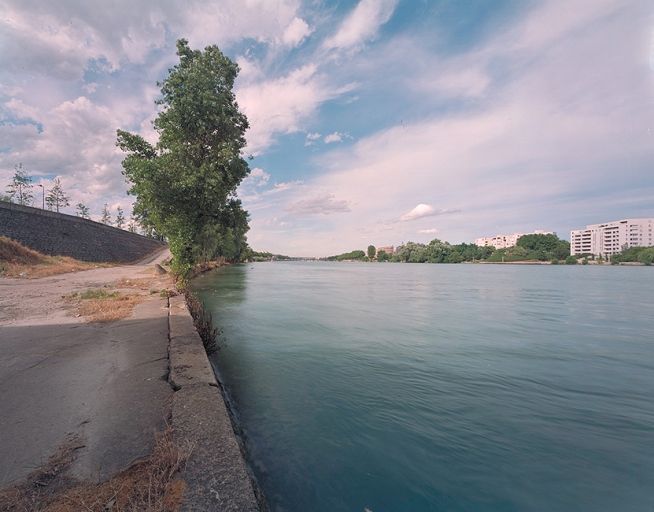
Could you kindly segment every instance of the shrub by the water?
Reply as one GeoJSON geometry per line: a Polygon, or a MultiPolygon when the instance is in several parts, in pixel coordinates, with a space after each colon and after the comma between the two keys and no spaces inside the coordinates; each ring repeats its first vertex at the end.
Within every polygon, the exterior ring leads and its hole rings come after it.
{"type": "Polygon", "coordinates": [[[211,313],[207,312],[202,303],[189,289],[184,291],[185,299],[194,322],[195,327],[201,338],[207,354],[215,353],[219,348],[217,340],[219,334],[219,330],[213,326],[211,313]]]}

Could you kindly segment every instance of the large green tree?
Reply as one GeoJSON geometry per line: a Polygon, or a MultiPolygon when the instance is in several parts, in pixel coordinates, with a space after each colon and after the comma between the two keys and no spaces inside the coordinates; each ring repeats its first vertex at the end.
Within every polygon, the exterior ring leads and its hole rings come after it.
{"type": "Polygon", "coordinates": [[[117,145],[128,154],[123,162],[124,174],[131,185],[129,192],[136,196],[134,212],[141,224],[168,239],[177,271],[183,275],[198,261],[220,257],[237,260],[246,250],[247,215],[236,196],[236,188],[251,170],[242,155],[246,142],[247,119],[240,111],[232,90],[239,68],[215,46],[210,46],[201,51],[190,49],[187,41],[183,39],[177,42],[178,63],[160,85],[162,96],[158,103],[161,109],[153,125],[160,138],[155,146],[138,136],[118,129],[117,145]]]}

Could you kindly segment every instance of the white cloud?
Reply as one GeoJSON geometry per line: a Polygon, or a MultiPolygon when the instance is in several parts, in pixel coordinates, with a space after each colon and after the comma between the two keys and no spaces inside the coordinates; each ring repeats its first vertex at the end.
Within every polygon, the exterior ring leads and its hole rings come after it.
{"type": "Polygon", "coordinates": [[[88,94],[91,94],[97,91],[98,84],[94,82],[90,82],[92,83],[84,84],[82,87],[84,91],[88,94]]]}
{"type": "MultiPolygon", "coordinates": [[[[371,240],[411,240],[424,218],[461,209],[460,213],[442,218],[438,236],[453,242],[472,240],[481,233],[526,229],[536,224],[565,236],[572,227],[637,211],[652,215],[651,204],[642,199],[642,186],[654,194],[654,187],[645,180],[643,170],[654,157],[651,141],[651,109],[645,108],[652,94],[648,47],[651,28],[643,21],[642,4],[631,2],[616,10],[615,2],[579,2],[562,12],[558,3],[545,3],[480,47],[448,59],[438,90],[425,89],[421,104],[442,96],[444,91],[449,95],[481,98],[472,108],[456,108],[444,114],[438,111],[417,120],[404,122],[362,138],[348,148],[339,148],[317,158],[320,174],[305,183],[306,190],[326,190],[348,204],[352,212],[345,222],[315,222],[276,240],[257,233],[259,243],[274,250],[292,249],[297,254],[328,254],[359,247],[362,232],[371,240]],[[415,197],[426,197],[443,207],[439,210],[425,202],[408,211],[398,210],[398,205],[415,204],[415,197]],[[580,201],[590,194],[602,200],[580,201]],[[615,169],[621,169],[621,180],[615,181],[615,169]],[[405,222],[383,221],[389,218],[404,218],[405,222]],[[634,186],[640,189],[634,202],[634,186]]],[[[290,196],[287,203],[276,205],[268,214],[295,202],[299,198],[290,196]]],[[[443,59],[434,55],[425,65],[435,65],[443,59]]],[[[384,66],[395,65],[387,59],[384,66]]]]}
{"type": "Polygon", "coordinates": [[[419,79],[412,81],[411,86],[423,92],[428,90],[432,93],[440,93],[445,96],[460,97],[478,97],[483,95],[489,85],[491,80],[485,70],[478,68],[460,69],[460,62],[455,62],[456,69],[450,69],[446,66],[439,68],[435,76],[427,75],[419,79]]]}
{"type": "MultiPolygon", "coordinates": [[[[121,153],[115,145],[117,127],[130,123],[131,115],[127,110],[113,109],[95,103],[83,95],[72,100],[65,101],[46,112],[33,112],[32,107],[21,102],[12,102],[14,112],[29,113],[31,118],[42,126],[42,131],[38,131],[34,125],[4,125],[8,139],[17,138],[8,151],[0,152],[0,167],[6,174],[16,162],[23,162],[29,173],[34,176],[59,175],[66,191],[70,196],[72,205],[80,201],[91,207],[92,211],[99,210],[104,202],[120,203],[127,209],[132,200],[125,197],[126,184],[120,172],[121,153]]],[[[44,180],[45,186],[50,186],[48,180],[44,180]]]]}
{"type": "Polygon", "coordinates": [[[276,183],[272,188],[276,191],[285,191],[293,188],[303,183],[300,179],[295,181],[287,182],[276,183]]]}
{"type": "Polygon", "coordinates": [[[400,217],[400,221],[406,222],[408,221],[412,221],[426,217],[429,217],[451,213],[457,213],[459,210],[447,209],[436,209],[432,206],[427,204],[422,203],[419,204],[411,210],[407,212],[400,217]]]}
{"type": "Polygon", "coordinates": [[[104,5],[82,5],[78,2],[36,3],[17,0],[7,0],[0,4],[0,46],[4,47],[0,55],[0,66],[13,71],[27,68],[49,76],[80,78],[91,59],[104,59],[109,70],[117,70],[126,62],[143,63],[152,50],[163,48],[167,44],[166,33],[188,38],[192,47],[203,47],[210,44],[225,45],[243,38],[251,38],[263,42],[282,41],[286,44],[297,44],[312,31],[298,15],[299,0],[253,0],[245,2],[238,0],[223,0],[216,2],[189,0],[182,6],[176,2],[140,1],[116,0],[104,5]]]}
{"type": "Polygon", "coordinates": [[[328,215],[334,213],[343,213],[351,211],[347,201],[343,200],[339,200],[335,198],[334,194],[324,194],[313,198],[300,200],[289,205],[286,209],[287,212],[298,215],[315,215],[319,214],[328,215]]]}
{"type": "Polygon", "coordinates": [[[342,134],[338,132],[334,132],[330,134],[329,134],[324,137],[324,141],[326,144],[335,143],[341,142],[343,139],[343,134],[342,134]]]}
{"type": "Polygon", "coordinates": [[[10,112],[19,119],[29,119],[34,120],[39,117],[39,109],[25,103],[21,99],[13,98],[4,104],[10,112]]]}
{"type": "Polygon", "coordinates": [[[355,48],[372,39],[377,35],[379,28],[391,18],[397,4],[397,0],[361,0],[358,4],[342,23],[334,35],[324,41],[323,47],[327,49],[344,49],[355,48]]]}
{"type": "Polygon", "coordinates": [[[298,45],[314,31],[302,18],[294,17],[283,33],[282,38],[282,42],[287,45],[293,47],[298,45]]]}
{"type": "Polygon", "coordinates": [[[316,132],[309,132],[311,133],[307,133],[305,141],[305,146],[309,146],[313,145],[316,141],[320,139],[322,135],[320,133],[316,132]]]}
{"type": "Polygon", "coordinates": [[[249,153],[257,154],[271,145],[276,134],[288,134],[301,131],[303,123],[314,114],[322,103],[344,92],[344,90],[330,88],[318,72],[316,64],[308,64],[294,70],[282,77],[240,86],[236,92],[238,101],[249,120],[251,127],[247,135],[249,153]]]}
{"type": "Polygon", "coordinates": [[[399,217],[401,221],[406,221],[419,219],[423,217],[429,217],[436,214],[434,207],[428,204],[421,203],[412,210],[399,217]]]}
{"type": "Polygon", "coordinates": [[[242,187],[252,186],[256,188],[263,187],[269,182],[270,178],[270,174],[260,168],[256,167],[251,170],[249,175],[245,179],[242,183],[242,187]]]}

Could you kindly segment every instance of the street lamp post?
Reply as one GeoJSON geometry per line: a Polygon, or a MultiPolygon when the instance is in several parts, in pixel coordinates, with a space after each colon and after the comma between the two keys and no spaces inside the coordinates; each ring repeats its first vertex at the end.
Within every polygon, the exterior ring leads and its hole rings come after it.
{"type": "Polygon", "coordinates": [[[45,190],[43,184],[39,184],[38,186],[42,188],[42,209],[45,209],[45,190]]]}

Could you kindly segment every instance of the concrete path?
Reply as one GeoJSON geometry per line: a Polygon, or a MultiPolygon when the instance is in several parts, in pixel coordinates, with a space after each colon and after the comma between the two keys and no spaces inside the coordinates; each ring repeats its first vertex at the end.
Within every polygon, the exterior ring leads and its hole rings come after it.
{"type": "Polygon", "coordinates": [[[152,450],[153,432],[163,427],[170,408],[172,390],[167,382],[168,311],[167,300],[154,295],[136,308],[131,318],[108,324],[91,324],[73,316],[66,309],[62,296],[111,283],[123,278],[131,279],[153,276],[153,264],[168,256],[166,251],[136,265],[97,269],[33,280],[0,279],[0,445],[0,488],[19,480],[44,462],[72,435],[78,435],[82,446],[72,469],[74,475],[85,479],[101,480],[152,450]]]}

